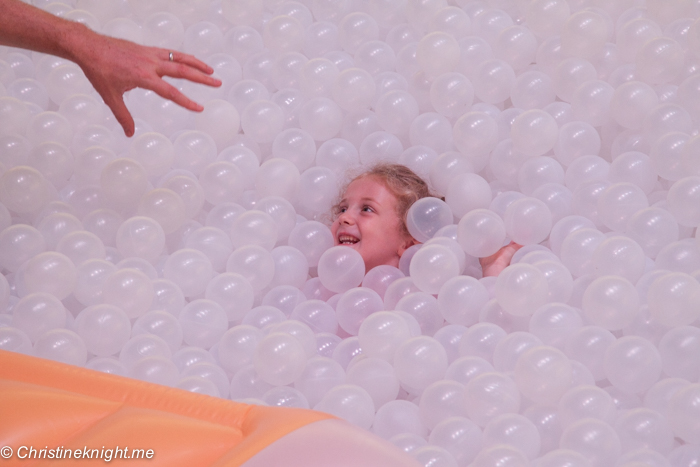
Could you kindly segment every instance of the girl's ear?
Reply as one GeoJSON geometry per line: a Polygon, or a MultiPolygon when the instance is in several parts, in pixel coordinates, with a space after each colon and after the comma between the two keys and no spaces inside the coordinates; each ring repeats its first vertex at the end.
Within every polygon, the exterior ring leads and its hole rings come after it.
{"type": "Polygon", "coordinates": [[[399,246],[398,252],[398,256],[401,257],[406,250],[412,246],[419,243],[419,242],[409,235],[405,239],[399,246]]]}

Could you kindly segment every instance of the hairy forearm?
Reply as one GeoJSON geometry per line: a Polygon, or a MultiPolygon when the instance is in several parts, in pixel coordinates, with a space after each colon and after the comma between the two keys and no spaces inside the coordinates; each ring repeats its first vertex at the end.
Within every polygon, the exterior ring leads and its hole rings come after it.
{"type": "Polygon", "coordinates": [[[89,44],[90,36],[95,35],[82,24],[62,19],[33,6],[24,3],[18,0],[0,0],[0,45],[29,49],[57,56],[78,62],[82,50],[89,44]]]}

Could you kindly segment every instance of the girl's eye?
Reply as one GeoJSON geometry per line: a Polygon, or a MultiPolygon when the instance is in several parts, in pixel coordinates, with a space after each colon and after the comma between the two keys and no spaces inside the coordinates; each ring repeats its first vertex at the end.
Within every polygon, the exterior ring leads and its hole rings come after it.
{"type": "Polygon", "coordinates": [[[338,209],[338,213],[343,213],[347,211],[347,208],[345,207],[341,207],[339,208],[338,209]]]}
{"type": "Polygon", "coordinates": [[[373,209],[369,206],[364,206],[363,209],[363,211],[368,212],[373,212],[373,209]]]}

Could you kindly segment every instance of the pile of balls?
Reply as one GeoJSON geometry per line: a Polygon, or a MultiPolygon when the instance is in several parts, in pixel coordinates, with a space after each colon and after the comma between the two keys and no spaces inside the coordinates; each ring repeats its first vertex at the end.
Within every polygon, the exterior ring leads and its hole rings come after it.
{"type": "Polygon", "coordinates": [[[148,90],[132,90],[125,99],[136,120],[136,135],[128,140],[76,64],[56,57],[0,46],[0,348],[248,403],[310,408],[333,413],[396,444],[428,467],[696,466],[700,456],[700,5],[687,0],[157,0],[34,0],[35,5],[109,35],[196,55],[212,66],[224,85],[216,88],[169,80],[206,109],[194,115],[148,90]],[[422,198],[408,212],[408,229],[419,242],[403,255],[399,267],[379,266],[367,272],[357,251],[335,244],[328,226],[329,213],[348,175],[380,161],[403,163],[425,179],[440,198],[422,198]],[[478,258],[490,256],[511,241],[524,245],[500,276],[482,278],[478,258]]]}

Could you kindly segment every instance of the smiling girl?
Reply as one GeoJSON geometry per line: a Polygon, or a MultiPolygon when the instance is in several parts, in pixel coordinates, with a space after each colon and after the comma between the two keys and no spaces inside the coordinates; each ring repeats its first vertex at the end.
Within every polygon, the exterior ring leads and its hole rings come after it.
{"type": "MultiPolygon", "coordinates": [[[[367,272],[378,265],[388,265],[397,267],[402,254],[411,246],[418,243],[409,233],[405,223],[406,215],[411,205],[419,199],[432,195],[427,184],[408,167],[397,164],[379,164],[353,179],[347,186],[339,202],[334,208],[334,219],[331,228],[335,244],[347,246],[359,252],[364,260],[367,272]]],[[[493,255],[480,260],[484,276],[496,276],[509,264],[513,255],[520,246],[512,242],[493,255]]]]}

